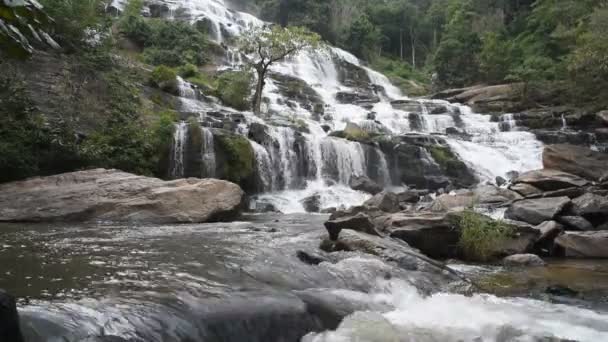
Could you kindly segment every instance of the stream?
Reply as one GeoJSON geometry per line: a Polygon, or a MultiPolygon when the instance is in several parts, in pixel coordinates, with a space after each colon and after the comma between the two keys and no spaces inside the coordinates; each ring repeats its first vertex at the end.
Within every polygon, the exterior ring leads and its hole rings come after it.
{"type": "Polygon", "coordinates": [[[319,250],[319,243],[327,235],[322,225],[327,215],[249,215],[239,222],[184,225],[130,226],[107,224],[2,224],[0,228],[0,262],[5,266],[0,277],[0,286],[19,298],[19,309],[25,341],[325,341],[602,341],[608,339],[608,262],[558,261],[539,271],[515,272],[488,266],[452,265],[476,281],[492,284],[494,295],[480,293],[469,295],[444,292],[417,279],[424,276],[358,252],[346,252],[337,259],[319,250]],[[546,284],[560,284],[582,292],[576,299],[562,299],[537,295],[546,284]],[[324,259],[319,265],[304,263],[297,255],[302,252],[324,259]]]}

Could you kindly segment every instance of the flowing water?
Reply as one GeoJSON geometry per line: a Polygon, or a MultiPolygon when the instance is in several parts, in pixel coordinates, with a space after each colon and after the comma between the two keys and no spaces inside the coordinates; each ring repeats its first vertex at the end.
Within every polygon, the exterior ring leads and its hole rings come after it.
{"type": "MultiPolygon", "coordinates": [[[[245,217],[242,222],[170,226],[127,226],[106,224],[0,225],[0,286],[17,296],[27,342],[50,341],[98,341],[97,336],[116,336],[128,341],[302,341],[306,342],[379,341],[608,341],[608,312],[604,307],[578,303],[559,304],[544,300],[486,294],[464,295],[448,292],[437,283],[436,275],[418,271],[408,271],[369,255],[352,252],[325,254],[317,247],[326,234],[322,224],[328,216],[295,214],[245,217]],[[301,261],[298,251],[320,256],[325,261],[313,266],[301,261]]],[[[305,104],[282,96],[279,81],[270,78],[264,94],[271,117],[257,117],[250,113],[238,113],[199,93],[190,83],[178,78],[181,112],[197,114],[204,123],[217,112],[237,114],[245,118],[233,131],[247,136],[253,123],[265,125],[267,140],[249,140],[255,154],[260,203],[269,203],[284,213],[304,212],[302,199],[317,195],[322,208],[343,207],[361,203],[371,195],[349,189],[348,183],[353,176],[366,175],[387,187],[393,186],[385,156],[379,149],[329,136],[323,126],[339,131],[354,122],[367,131],[396,135],[414,132],[440,135],[475,172],[480,181],[492,181],[512,170],[525,171],[541,167],[542,144],[530,133],[518,130],[512,116],[506,115],[496,123],[489,116],[471,112],[470,108],[441,101],[414,100],[421,108],[412,112],[401,110],[390,101],[408,99],[384,76],[364,66],[355,56],[331,46],[320,52],[304,52],[273,67],[273,72],[303,80],[324,104],[322,116],[305,104]],[[344,104],[336,99],[340,93],[364,93],[378,100],[344,104]],[[343,77],[351,70],[362,70],[368,80],[358,85],[343,77]],[[445,106],[449,113],[433,114],[435,106],[445,106]],[[445,135],[449,128],[459,128],[463,135],[445,135]]],[[[213,38],[219,43],[263,23],[252,15],[230,10],[224,0],[164,0],[164,18],[194,22],[206,19],[213,27],[213,38]]],[[[183,177],[189,127],[187,122],[177,123],[171,157],[171,177],[183,177]]],[[[202,176],[215,176],[216,160],[212,129],[202,126],[202,176]]],[[[238,68],[243,59],[229,46],[225,68],[238,68]]],[[[608,283],[605,273],[598,273],[592,281],[608,283]]],[[[113,0],[114,8],[123,8],[125,1],[113,0]]],[[[559,282],[548,275],[541,279],[559,282]]],[[[431,165],[433,156],[425,155],[431,165]]]]}

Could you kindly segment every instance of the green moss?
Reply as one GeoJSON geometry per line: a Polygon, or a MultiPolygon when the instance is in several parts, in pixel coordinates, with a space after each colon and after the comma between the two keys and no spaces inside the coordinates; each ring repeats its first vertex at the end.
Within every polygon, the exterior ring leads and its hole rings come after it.
{"type": "Polygon", "coordinates": [[[204,72],[201,72],[196,75],[187,78],[187,81],[199,87],[204,93],[215,96],[218,96],[217,91],[218,84],[217,80],[212,77],[204,72]]]}
{"type": "Polygon", "coordinates": [[[495,257],[496,252],[504,242],[512,233],[512,228],[500,221],[496,221],[490,218],[475,212],[469,209],[464,211],[460,216],[458,224],[460,231],[460,238],[459,245],[463,255],[467,260],[474,261],[487,261],[495,257]]]}
{"type": "Polygon", "coordinates": [[[475,182],[475,180],[465,163],[460,160],[451,150],[449,147],[436,145],[430,147],[429,151],[433,159],[440,167],[443,172],[454,179],[457,185],[467,186],[475,182]]]}
{"type": "Polygon", "coordinates": [[[254,161],[255,159],[254,152],[249,142],[245,137],[238,135],[230,135],[229,134],[217,136],[216,140],[220,147],[224,152],[225,163],[223,164],[225,178],[237,184],[241,184],[252,177],[254,170],[254,161]]]}
{"type": "Polygon", "coordinates": [[[190,141],[192,146],[201,146],[202,144],[202,133],[200,124],[198,120],[194,117],[190,117],[188,120],[188,138],[190,141]]]}

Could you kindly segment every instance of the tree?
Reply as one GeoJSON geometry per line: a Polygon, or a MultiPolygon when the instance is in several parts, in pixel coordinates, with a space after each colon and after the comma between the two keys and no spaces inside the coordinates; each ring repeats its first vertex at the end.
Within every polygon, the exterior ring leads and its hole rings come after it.
{"type": "Polygon", "coordinates": [[[58,49],[58,45],[43,29],[51,24],[52,20],[43,10],[43,8],[37,1],[29,0],[2,0],[0,3],[0,54],[10,57],[26,57],[30,55],[34,49],[30,41],[33,39],[41,44],[45,44],[58,49]]]}
{"type": "Polygon", "coordinates": [[[260,115],[261,109],[262,95],[265,84],[265,80],[271,65],[297,53],[306,49],[317,48],[320,43],[320,36],[301,27],[295,27],[283,28],[278,26],[251,29],[240,38],[240,45],[248,60],[248,64],[257,72],[257,83],[253,103],[253,112],[260,115]]]}

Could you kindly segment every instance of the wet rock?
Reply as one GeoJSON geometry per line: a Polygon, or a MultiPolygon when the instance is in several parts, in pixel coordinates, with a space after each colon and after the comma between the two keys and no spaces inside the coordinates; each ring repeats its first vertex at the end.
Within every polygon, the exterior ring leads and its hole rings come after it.
{"type": "Polygon", "coordinates": [[[506,175],[508,181],[512,181],[519,177],[520,173],[517,171],[508,171],[506,175]]]}
{"type": "Polygon", "coordinates": [[[608,154],[590,150],[589,148],[571,145],[559,144],[561,145],[550,145],[545,147],[543,154],[543,163],[545,168],[558,170],[576,175],[583,178],[595,181],[600,181],[608,178],[608,171],[605,166],[608,165],[608,154]]]}
{"type": "Polygon", "coordinates": [[[408,190],[397,194],[398,198],[400,204],[414,204],[419,202],[421,197],[422,196],[427,194],[429,192],[424,193],[421,191],[412,190],[408,190]]]}
{"type": "Polygon", "coordinates": [[[545,266],[546,264],[541,258],[536,255],[532,254],[518,254],[512,255],[507,257],[503,259],[503,265],[508,266],[545,266]]]}
{"type": "Polygon", "coordinates": [[[496,184],[500,187],[506,184],[507,184],[508,181],[504,178],[500,176],[497,176],[495,180],[496,184]]]}
{"type": "Polygon", "coordinates": [[[320,212],[324,214],[332,214],[336,212],[337,212],[337,208],[333,207],[329,207],[331,208],[326,208],[321,210],[320,212]]]}
{"type": "Polygon", "coordinates": [[[508,189],[500,188],[493,185],[478,185],[473,191],[474,196],[478,204],[486,204],[497,205],[506,203],[511,201],[518,200],[522,199],[522,196],[515,192],[508,189]]]}
{"type": "Polygon", "coordinates": [[[540,234],[539,239],[538,237],[537,243],[541,244],[546,243],[553,243],[554,239],[558,236],[564,231],[564,227],[556,221],[546,221],[533,228],[539,230],[540,234]]]}
{"type": "Polygon", "coordinates": [[[321,195],[319,194],[315,194],[313,195],[308,197],[301,200],[302,205],[303,205],[306,212],[311,213],[319,213],[321,209],[321,195]]]}
{"type": "Polygon", "coordinates": [[[604,126],[608,126],[608,110],[604,110],[597,113],[596,112],[596,116],[599,122],[603,124],[604,126]]]}
{"type": "Polygon", "coordinates": [[[559,285],[551,285],[546,288],[545,292],[551,295],[557,296],[572,297],[578,296],[579,292],[565,286],[559,285]]]}
{"type": "Polygon", "coordinates": [[[372,208],[376,208],[384,212],[391,213],[395,213],[400,211],[400,204],[399,197],[395,194],[391,192],[383,192],[376,195],[364,203],[364,206],[372,208]]]}
{"type": "Polygon", "coordinates": [[[32,178],[24,181],[8,183],[0,185],[0,221],[40,222],[51,221],[83,221],[96,220],[126,222],[166,223],[185,222],[202,222],[232,219],[241,211],[244,193],[237,184],[213,179],[197,179],[193,178],[168,181],[126,173],[116,170],[96,169],[62,174],[53,176],[32,178]]]}
{"type": "Polygon", "coordinates": [[[383,191],[383,187],[378,184],[369,178],[365,176],[356,176],[351,178],[349,185],[351,189],[368,193],[374,195],[378,194],[383,191]]]}
{"type": "Polygon", "coordinates": [[[594,226],[588,221],[584,218],[579,216],[561,216],[556,218],[557,221],[565,226],[567,230],[571,230],[588,231],[594,230],[594,226]]]}
{"type": "Polygon", "coordinates": [[[505,214],[505,218],[528,223],[535,225],[541,224],[545,221],[550,221],[563,210],[566,205],[570,203],[570,199],[567,197],[559,197],[555,198],[551,198],[529,199],[518,201],[511,204],[505,214]]]}
{"type": "Polygon", "coordinates": [[[574,187],[581,187],[589,184],[588,181],[572,174],[557,170],[545,169],[540,170],[536,170],[524,173],[514,180],[514,184],[518,184],[523,183],[531,185],[543,191],[552,191],[574,187]]]}
{"type": "Polygon", "coordinates": [[[557,253],[566,257],[583,258],[608,258],[608,231],[597,231],[593,232],[567,232],[564,234],[559,236],[555,241],[556,246],[558,249],[557,253]]]}
{"type": "Polygon", "coordinates": [[[361,212],[354,215],[333,219],[328,221],[324,224],[329,234],[330,240],[337,240],[341,230],[344,229],[349,229],[373,235],[381,236],[376,230],[375,226],[369,216],[361,212]]]}
{"type": "Polygon", "coordinates": [[[323,262],[327,262],[329,260],[328,259],[322,256],[304,251],[297,251],[296,254],[297,258],[301,261],[307,264],[312,265],[318,265],[323,262]]]}
{"type": "Polygon", "coordinates": [[[585,194],[576,198],[572,201],[573,205],[572,209],[575,214],[588,218],[593,221],[598,223],[602,223],[608,221],[608,198],[596,194],[590,193],[585,194]]]}
{"type": "Polygon", "coordinates": [[[380,99],[376,96],[372,94],[368,93],[354,92],[346,92],[343,91],[336,93],[336,100],[341,103],[346,104],[370,103],[375,103],[380,102],[380,99]]]}
{"type": "Polygon", "coordinates": [[[0,288],[0,341],[23,342],[23,339],[20,328],[19,317],[17,310],[15,298],[0,288]]]}
{"type": "Polygon", "coordinates": [[[529,184],[523,183],[519,183],[521,184],[514,184],[509,187],[509,189],[516,192],[525,197],[540,195],[542,194],[542,190],[539,189],[529,184]]]}

